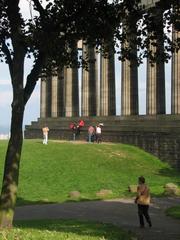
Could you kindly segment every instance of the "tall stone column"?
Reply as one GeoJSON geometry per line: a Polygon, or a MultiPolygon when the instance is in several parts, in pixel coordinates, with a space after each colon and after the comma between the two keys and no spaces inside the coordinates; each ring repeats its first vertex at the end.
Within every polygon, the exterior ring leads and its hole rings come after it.
{"type": "MultiPolygon", "coordinates": [[[[138,113],[138,69],[137,62],[134,60],[127,60],[126,58],[126,60],[122,62],[122,67],[121,94],[121,115],[125,116],[132,115],[137,115],[138,113]]],[[[134,51],[134,54],[137,54],[136,48],[134,51]]]]}
{"type": "Polygon", "coordinates": [[[133,21],[128,22],[124,22],[124,26],[123,26],[125,35],[126,34],[127,39],[122,46],[122,52],[125,51],[123,52],[129,51],[127,57],[122,61],[121,80],[121,115],[123,116],[134,115],[138,115],[139,110],[138,97],[138,73],[137,52],[137,46],[136,42],[137,32],[136,19],[131,20],[133,21]]]}
{"type": "Polygon", "coordinates": [[[103,116],[109,116],[114,115],[116,114],[115,91],[115,72],[114,55],[112,52],[108,52],[106,57],[101,55],[100,64],[100,115],[103,116]]]}
{"type": "MultiPolygon", "coordinates": [[[[146,114],[149,115],[156,115],[157,113],[157,86],[156,88],[157,82],[157,66],[156,64],[152,64],[148,58],[147,60],[147,78],[146,95],[146,114]]],[[[152,52],[155,52],[155,47],[151,47],[152,52]]]]}
{"type": "Polygon", "coordinates": [[[51,105],[52,99],[52,76],[47,76],[46,83],[46,117],[51,117],[51,111],[52,103],[51,105]]]}
{"type": "MultiPolygon", "coordinates": [[[[172,72],[171,95],[171,113],[174,114],[180,114],[180,50],[177,50],[179,51],[173,53],[172,62],[172,72]]],[[[177,30],[173,29],[173,40],[177,40],[175,39],[180,38],[180,31],[175,31],[177,30]]]]}
{"type": "Polygon", "coordinates": [[[88,63],[87,62],[88,69],[83,68],[82,71],[82,97],[81,104],[82,102],[81,112],[82,116],[96,116],[96,81],[97,83],[96,74],[96,67],[95,49],[85,43],[83,45],[83,57],[88,63]]]}
{"type": "Polygon", "coordinates": [[[164,62],[154,63],[150,62],[148,58],[147,65],[147,90],[146,99],[147,108],[146,112],[148,115],[165,114],[165,75],[164,62]]]}
{"type": "Polygon", "coordinates": [[[52,90],[51,99],[51,117],[58,117],[58,78],[57,69],[55,69],[52,73],[52,83],[51,92],[52,90]]]}
{"type": "Polygon", "coordinates": [[[72,71],[72,116],[79,116],[79,83],[78,74],[78,70],[77,68],[73,68],[72,71]]]}
{"type": "Polygon", "coordinates": [[[77,68],[69,68],[65,67],[64,69],[65,87],[65,115],[66,117],[79,116],[79,96],[78,79],[78,72],[77,68]]]}
{"type": "Polygon", "coordinates": [[[57,72],[58,76],[58,84],[57,88],[58,88],[58,115],[60,117],[64,117],[65,115],[65,82],[64,69],[60,68],[59,68],[57,72]]]}
{"type": "Polygon", "coordinates": [[[95,67],[96,83],[96,116],[100,116],[100,83],[99,72],[100,74],[99,70],[100,66],[99,68],[100,64],[99,62],[100,53],[95,51],[95,60],[96,58],[95,67]]]}
{"type": "Polygon", "coordinates": [[[157,40],[154,40],[155,46],[152,45],[152,41],[150,44],[150,49],[152,53],[155,57],[156,58],[156,62],[151,62],[149,58],[147,61],[147,86],[146,103],[147,107],[146,112],[149,115],[161,114],[165,114],[165,69],[164,62],[162,58],[162,57],[164,50],[164,43],[162,38],[163,34],[162,13],[156,13],[157,15],[157,21],[161,30],[159,30],[157,36],[157,40]]]}
{"type": "Polygon", "coordinates": [[[43,76],[42,76],[41,80],[40,93],[41,91],[40,96],[40,118],[46,118],[47,114],[46,113],[47,102],[46,101],[46,91],[47,85],[46,78],[47,80],[46,75],[45,75],[43,76]]]}

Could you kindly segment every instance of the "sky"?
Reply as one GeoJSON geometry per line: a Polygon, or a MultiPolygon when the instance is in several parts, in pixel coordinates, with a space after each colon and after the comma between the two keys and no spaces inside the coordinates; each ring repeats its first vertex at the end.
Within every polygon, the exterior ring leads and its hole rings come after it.
{"type": "MultiPolygon", "coordinates": [[[[9,72],[7,65],[5,64],[0,63],[0,110],[1,114],[0,119],[0,133],[8,133],[11,117],[11,112],[12,94],[12,90],[9,72]]],[[[30,122],[34,120],[35,120],[39,117],[40,107],[40,93],[39,95],[40,89],[40,84],[39,81],[27,105],[25,110],[24,125],[32,123],[30,122]]],[[[30,67],[31,63],[26,63],[25,65],[25,69],[26,75],[30,67]]]]}
{"type": "MultiPolygon", "coordinates": [[[[10,125],[11,117],[12,90],[9,73],[8,66],[4,63],[0,63],[0,113],[1,111],[0,118],[0,133],[8,133],[10,125]]],[[[31,124],[31,121],[36,121],[39,116],[40,118],[40,83],[39,81],[31,97],[26,106],[25,112],[24,121],[23,125],[27,125],[31,124]]],[[[144,64],[140,66],[138,71],[139,77],[139,114],[145,114],[146,104],[146,64],[144,61],[144,64]]],[[[116,59],[115,63],[116,77],[116,89],[117,111],[117,115],[120,115],[120,107],[121,75],[121,66],[120,62],[116,59]]],[[[170,97],[171,81],[171,67],[170,63],[166,65],[166,109],[167,113],[170,113],[170,97]]],[[[26,0],[20,0],[20,8],[21,6],[23,16],[29,16],[29,2],[26,0]]],[[[32,64],[32,59],[27,59],[25,63],[25,75],[24,80],[29,72],[30,72],[32,64]]]]}
{"type": "MultiPolygon", "coordinates": [[[[0,134],[3,133],[8,133],[10,127],[11,115],[12,92],[11,82],[10,79],[8,66],[4,63],[0,63],[0,113],[1,111],[0,120],[0,134]]],[[[40,111],[40,96],[39,92],[40,88],[40,84],[39,81],[30,99],[27,104],[25,111],[24,121],[24,125],[32,123],[30,122],[38,119],[40,111]]],[[[20,0],[20,7],[22,15],[26,18],[30,16],[29,0],[20,0]]],[[[25,73],[24,78],[25,80],[27,75],[30,71],[32,66],[32,59],[27,59],[25,62],[25,73]]]]}

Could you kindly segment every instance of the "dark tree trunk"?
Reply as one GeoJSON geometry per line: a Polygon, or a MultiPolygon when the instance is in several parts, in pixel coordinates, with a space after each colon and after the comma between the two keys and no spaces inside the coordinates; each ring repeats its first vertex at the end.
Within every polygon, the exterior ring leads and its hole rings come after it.
{"type": "Polygon", "coordinates": [[[17,79],[14,81],[13,88],[14,96],[12,106],[11,130],[10,139],[8,145],[5,161],[2,188],[0,199],[0,227],[2,228],[7,227],[11,227],[12,225],[14,213],[15,204],[16,204],[18,184],[19,174],[20,160],[23,140],[23,136],[22,131],[24,111],[23,90],[22,85],[23,87],[23,66],[19,72],[16,68],[16,72],[21,74],[14,74],[14,79],[17,79]]]}
{"type": "Polygon", "coordinates": [[[2,185],[2,189],[0,199],[0,227],[3,228],[12,226],[14,212],[17,196],[19,173],[20,161],[23,139],[22,130],[24,111],[24,90],[23,86],[24,68],[25,50],[20,40],[22,40],[18,34],[14,38],[14,54],[12,60],[9,65],[12,84],[13,90],[13,95],[12,110],[10,139],[8,145],[5,161],[4,168],[4,173],[2,185]]]}
{"type": "Polygon", "coordinates": [[[21,47],[19,47],[17,53],[14,58],[11,71],[11,75],[13,90],[12,114],[11,123],[11,136],[9,141],[5,160],[3,181],[1,194],[0,199],[0,228],[12,227],[15,205],[16,205],[18,185],[19,176],[20,162],[23,140],[23,122],[25,106],[33,91],[37,82],[39,74],[41,71],[44,58],[40,55],[35,64],[31,72],[27,78],[25,89],[23,86],[24,66],[24,59],[25,53],[21,47]]]}
{"type": "Polygon", "coordinates": [[[11,227],[13,222],[14,210],[16,202],[17,196],[18,183],[19,175],[19,170],[21,153],[23,140],[22,129],[22,125],[24,112],[24,108],[22,103],[20,103],[12,107],[11,135],[6,155],[4,171],[2,190],[1,194],[0,203],[0,227],[2,228],[7,227],[11,227]]]}

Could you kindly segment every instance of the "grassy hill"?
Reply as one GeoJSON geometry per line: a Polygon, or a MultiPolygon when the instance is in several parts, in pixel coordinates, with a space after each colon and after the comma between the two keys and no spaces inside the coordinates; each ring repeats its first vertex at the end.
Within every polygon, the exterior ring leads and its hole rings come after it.
{"type": "MultiPolygon", "coordinates": [[[[166,163],[162,162],[155,157],[135,147],[122,144],[93,144],[83,143],[81,144],[69,142],[63,143],[50,141],[48,145],[43,145],[41,140],[25,140],[24,143],[21,161],[20,178],[18,197],[19,204],[42,202],[60,202],[70,200],[67,194],[71,191],[81,191],[81,200],[91,199],[97,199],[96,194],[100,189],[110,189],[113,191],[112,198],[123,197],[129,196],[128,190],[128,185],[137,183],[137,178],[141,175],[145,176],[153,195],[162,195],[164,190],[163,187],[167,182],[173,182],[180,185],[180,175],[166,163]]],[[[4,158],[7,145],[7,141],[0,141],[0,180],[2,177],[4,158]]]]}

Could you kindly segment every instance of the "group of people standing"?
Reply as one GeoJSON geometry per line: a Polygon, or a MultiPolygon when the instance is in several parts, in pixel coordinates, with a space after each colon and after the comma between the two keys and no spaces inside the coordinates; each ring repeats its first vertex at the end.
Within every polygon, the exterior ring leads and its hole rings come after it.
{"type": "Polygon", "coordinates": [[[103,123],[99,124],[96,126],[95,127],[90,125],[88,128],[88,141],[89,143],[97,141],[95,142],[100,143],[102,142],[102,128],[103,124],[101,124],[103,123]]]}
{"type": "MultiPolygon", "coordinates": [[[[102,129],[103,123],[101,123],[96,126],[94,126],[90,125],[88,128],[88,135],[87,140],[89,143],[97,141],[95,142],[99,143],[102,142],[102,129]]],[[[71,129],[73,136],[73,140],[77,140],[75,139],[79,136],[82,129],[85,125],[85,123],[81,118],[78,122],[78,124],[74,123],[70,123],[69,129],[70,128],[71,129]]],[[[42,129],[43,137],[43,144],[47,145],[48,143],[48,138],[49,128],[46,126],[45,125],[42,129]]]]}
{"type": "MultiPolygon", "coordinates": [[[[95,142],[99,143],[102,142],[102,129],[103,123],[100,123],[96,126],[89,125],[87,131],[88,129],[88,135],[87,140],[90,144],[91,142],[95,142]]],[[[76,140],[76,137],[79,136],[82,128],[83,126],[84,128],[85,124],[83,120],[79,120],[78,124],[74,123],[71,123],[70,126],[71,131],[72,129],[73,136],[73,140],[76,140]]]]}
{"type": "Polygon", "coordinates": [[[73,135],[73,140],[76,140],[76,137],[79,136],[81,131],[82,127],[84,127],[85,123],[84,122],[81,118],[78,123],[79,124],[74,123],[70,123],[70,126],[69,126],[72,131],[73,135]]]}

